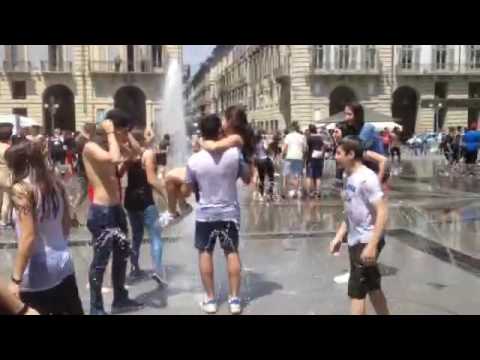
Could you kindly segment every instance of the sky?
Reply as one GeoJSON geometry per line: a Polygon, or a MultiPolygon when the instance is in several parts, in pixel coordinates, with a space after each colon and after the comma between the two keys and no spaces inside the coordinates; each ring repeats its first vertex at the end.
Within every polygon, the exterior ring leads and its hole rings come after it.
{"type": "Polygon", "coordinates": [[[184,45],[184,64],[188,64],[192,65],[192,75],[194,75],[203,61],[205,61],[210,55],[212,51],[216,45],[184,45]]]}

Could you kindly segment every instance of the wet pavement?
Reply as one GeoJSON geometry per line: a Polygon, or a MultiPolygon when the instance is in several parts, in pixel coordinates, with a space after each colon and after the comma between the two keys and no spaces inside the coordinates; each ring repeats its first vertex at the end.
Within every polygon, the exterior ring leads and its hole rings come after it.
{"type": "MultiPolygon", "coordinates": [[[[475,177],[438,175],[443,163],[441,158],[405,158],[400,168],[394,167],[394,174],[388,194],[390,209],[387,244],[380,258],[384,289],[393,314],[480,314],[480,245],[476,234],[480,227],[480,180],[475,177]]],[[[322,200],[283,200],[268,204],[252,200],[252,191],[241,185],[242,222],[240,250],[243,264],[242,295],[245,307],[244,314],[348,314],[349,308],[346,285],[335,284],[332,278],[348,269],[348,258],[344,248],[338,258],[328,255],[328,244],[343,216],[343,206],[331,179],[323,182],[322,200]]],[[[202,300],[202,289],[197,267],[197,254],[193,246],[194,214],[164,233],[166,243],[164,255],[169,287],[161,292],[150,279],[146,279],[130,286],[132,296],[146,303],[146,308],[134,314],[201,314],[198,303],[202,300]]],[[[91,257],[90,236],[84,227],[75,231],[71,239],[81,297],[88,312],[87,272],[91,257]]],[[[228,291],[225,263],[222,252],[215,252],[216,289],[221,305],[219,314],[228,314],[226,302],[228,291]]],[[[11,231],[4,231],[0,236],[0,274],[4,277],[9,276],[14,252],[15,240],[11,231]]],[[[149,245],[142,246],[141,262],[147,270],[150,266],[149,245]]],[[[110,276],[106,276],[105,303],[109,309],[112,293],[108,290],[110,276]]],[[[75,194],[76,185],[74,180],[69,185],[70,194],[75,194]]],[[[81,221],[85,221],[86,204],[81,211],[81,221]]]]}

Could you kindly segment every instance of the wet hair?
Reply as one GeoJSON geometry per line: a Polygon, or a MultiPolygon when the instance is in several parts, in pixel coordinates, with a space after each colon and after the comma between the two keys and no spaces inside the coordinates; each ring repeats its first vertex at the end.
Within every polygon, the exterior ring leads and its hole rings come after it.
{"type": "Polygon", "coordinates": [[[115,128],[124,128],[131,129],[132,125],[132,121],[130,115],[125,112],[124,111],[117,108],[116,108],[107,112],[105,119],[108,119],[112,121],[115,128]]]}
{"type": "Polygon", "coordinates": [[[145,128],[139,127],[134,127],[130,132],[132,136],[135,140],[141,144],[143,144],[146,142],[145,135],[145,128]]]}
{"type": "Polygon", "coordinates": [[[164,136],[164,140],[166,140],[170,141],[170,135],[169,134],[165,134],[164,136]]]}
{"type": "Polygon", "coordinates": [[[243,141],[243,145],[242,149],[243,155],[246,161],[249,161],[253,155],[255,150],[255,136],[253,128],[248,124],[247,116],[245,111],[243,107],[239,106],[232,106],[227,109],[225,113],[225,117],[230,126],[233,130],[235,134],[239,135],[243,141]]]}
{"type": "Polygon", "coordinates": [[[311,124],[308,129],[311,135],[312,134],[317,134],[317,129],[315,125],[311,124]]]}
{"type": "Polygon", "coordinates": [[[358,102],[357,101],[354,101],[347,103],[345,107],[347,108],[347,107],[352,111],[353,115],[354,125],[353,125],[357,130],[361,130],[364,124],[364,109],[362,105],[358,102]]]}
{"type": "Polygon", "coordinates": [[[1,124],[0,125],[0,141],[10,141],[13,135],[13,125],[9,123],[3,123],[1,124]]]}
{"type": "Polygon", "coordinates": [[[28,178],[32,185],[34,190],[34,200],[33,207],[41,205],[41,216],[40,221],[53,217],[57,217],[60,205],[60,195],[58,192],[58,182],[48,169],[41,150],[41,144],[25,140],[11,146],[5,153],[5,157],[7,164],[13,175],[13,179],[12,186],[22,182],[28,178]]]}
{"type": "MultiPolygon", "coordinates": [[[[126,129],[131,130],[132,126],[132,121],[130,115],[122,110],[116,108],[116,109],[109,110],[105,116],[105,119],[111,120],[114,126],[114,130],[121,129],[126,129]]],[[[108,139],[106,133],[102,127],[96,127],[95,132],[90,140],[92,141],[104,149],[108,151],[108,139]]]]}
{"type": "Polygon", "coordinates": [[[221,126],[221,119],[217,115],[211,114],[213,115],[208,115],[202,118],[200,121],[199,127],[201,132],[202,137],[206,140],[216,140],[220,134],[221,126]]]}
{"type": "Polygon", "coordinates": [[[340,141],[339,146],[343,149],[346,154],[348,154],[352,152],[354,153],[354,159],[357,160],[361,160],[363,159],[364,149],[362,143],[362,142],[359,137],[355,136],[347,136],[340,141]]]}

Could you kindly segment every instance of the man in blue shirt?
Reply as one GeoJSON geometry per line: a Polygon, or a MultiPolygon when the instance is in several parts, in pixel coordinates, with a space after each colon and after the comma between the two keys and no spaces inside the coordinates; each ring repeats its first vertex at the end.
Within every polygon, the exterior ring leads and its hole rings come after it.
{"type": "Polygon", "coordinates": [[[470,175],[474,175],[473,168],[477,160],[479,146],[480,144],[480,131],[476,130],[477,124],[473,122],[470,126],[470,130],[466,132],[463,138],[463,142],[465,158],[465,162],[467,167],[467,171],[470,175]]]}

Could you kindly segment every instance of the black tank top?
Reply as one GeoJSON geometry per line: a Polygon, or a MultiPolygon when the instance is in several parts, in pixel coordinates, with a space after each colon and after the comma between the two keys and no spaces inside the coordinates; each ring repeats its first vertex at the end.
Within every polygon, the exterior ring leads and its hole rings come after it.
{"type": "Polygon", "coordinates": [[[132,211],[144,211],[148,207],[154,204],[152,188],[148,182],[146,172],[142,166],[142,162],[139,160],[130,165],[128,172],[128,184],[125,193],[125,201],[124,203],[125,209],[132,211]]]}

